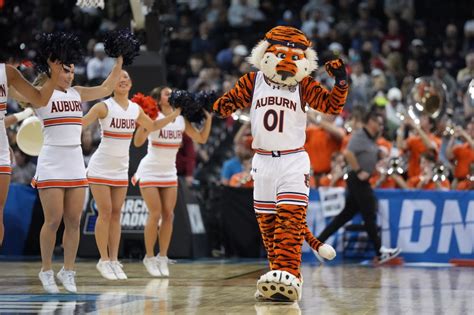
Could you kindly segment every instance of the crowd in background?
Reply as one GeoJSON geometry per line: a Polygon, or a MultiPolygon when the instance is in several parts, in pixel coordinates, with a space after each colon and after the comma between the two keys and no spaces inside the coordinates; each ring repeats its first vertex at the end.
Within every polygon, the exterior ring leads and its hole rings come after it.
{"type": "MultiPolygon", "coordinates": [[[[474,6],[468,1],[461,1],[453,5],[441,1],[387,0],[301,0],[285,1],[255,0],[180,0],[160,2],[158,9],[167,30],[162,52],[166,54],[167,78],[169,86],[190,91],[214,90],[221,94],[231,88],[240,76],[252,70],[245,58],[267,30],[276,25],[290,25],[300,28],[312,41],[319,55],[319,65],[333,58],[343,58],[350,80],[350,91],[343,114],[336,118],[309,112],[306,148],[310,156],[313,174],[312,186],[344,186],[346,167],[342,153],[352,131],[360,127],[363,114],[373,107],[385,115],[385,132],[377,139],[381,149],[380,164],[371,180],[375,188],[472,189],[474,157],[473,143],[474,133],[474,102],[467,88],[474,75],[474,6]],[[415,79],[421,76],[434,76],[446,85],[447,100],[442,117],[436,119],[419,113],[419,123],[411,119],[401,120],[399,113],[408,106],[407,96],[415,79]]],[[[3,7],[0,25],[9,31],[1,32],[2,39],[17,57],[13,60],[30,80],[35,79],[31,62],[35,54],[35,39],[39,33],[60,30],[77,32],[87,49],[87,57],[82,64],[76,66],[76,84],[95,84],[105,78],[114,62],[105,55],[100,38],[103,33],[130,19],[131,11],[127,1],[106,0],[106,10],[77,8],[74,0],[51,1],[30,0],[3,7]]],[[[249,170],[252,153],[248,126],[239,120],[231,119],[216,125],[210,140],[213,145],[195,146],[186,139],[178,159],[178,168],[188,184],[198,186],[206,181],[235,186],[252,186],[249,170]]],[[[29,183],[34,173],[34,160],[15,147],[15,128],[8,131],[16,161],[12,177],[13,182],[29,183]]],[[[83,148],[86,159],[91,156],[100,139],[99,129],[95,127],[83,133],[83,148]]],[[[332,88],[332,80],[322,66],[313,76],[328,88],[332,88]]],[[[8,113],[21,110],[12,102],[8,104],[8,113]]],[[[139,34],[145,39],[152,34],[139,34]]]]}

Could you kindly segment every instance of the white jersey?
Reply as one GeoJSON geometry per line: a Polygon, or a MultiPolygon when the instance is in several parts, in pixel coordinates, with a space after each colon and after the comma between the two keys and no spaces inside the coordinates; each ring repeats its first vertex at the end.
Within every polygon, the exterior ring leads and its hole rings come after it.
{"type": "Polygon", "coordinates": [[[128,156],[130,144],[133,137],[133,134],[136,127],[136,120],[138,117],[140,112],[139,107],[136,103],[130,101],[126,110],[121,107],[112,97],[102,102],[106,104],[108,111],[107,116],[103,119],[99,120],[102,132],[102,138],[98,150],[108,155],[117,156],[128,156]]]}
{"type": "Polygon", "coordinates": [[[68,88],[65,92],[57,90],[54,91],[46,107],[35,108],[36,115],[42,120],[43,126],[44,144],[47,145],[64,146],[81,144],[82,120],[83,115],[80,94],[73,88],[68,88]]]}
{"type": "MultiPolygon", "coordinates": [[[[148,154],[152,156],[158,160],[160,165],[174,167],[176,160],[176,156],[182,142],[182,138],[185,127],[185,121],[183,116],[178,116],[175,120],[159,130],[150,133],[148,137],[148,154]]],[[[165,118],[165,114],[159,113],[157,119],[165,118]]]]}
{"type": "Polygon", "coordinates": [[[2,122],[4,118],[6,113],[7,106],[8,86],[6,70],[6,65],[2,63],[0,63],[0,119],[2,122]]]}
{"type": "Polygon", "coordinates": [[[270,151],[276,151],[296,149],[304,146],[306,134],[305,135],[307,116],[301,101],[299,85],[292,87],[281,87],[266,81],[262,72],[260,70],[256,76],[250,112],[251,120],[251,128],[253,139],[252,148],[270,151]]]}

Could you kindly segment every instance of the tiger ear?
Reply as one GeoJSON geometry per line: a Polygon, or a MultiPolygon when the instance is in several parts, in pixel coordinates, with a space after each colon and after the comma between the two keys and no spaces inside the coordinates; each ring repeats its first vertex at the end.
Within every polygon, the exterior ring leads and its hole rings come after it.
{"type": "Polygon", "coordinates": [[[253,66],[254,67],[260,70],[261,66],[261,62],[266,51],[269,48],[270,44],[265,40],[261,40],[252,50],[252,51],[249,57],[247,57],[247,62],[253,66]]]}
{"type": "Polygon", "coordinates": [[[318,57],[317,53],[312,47],[308,47],[305,51],[304,53],[309,65],[307,70],[308,74],[310,74],[314,71],[318,69],[318,57]]]}

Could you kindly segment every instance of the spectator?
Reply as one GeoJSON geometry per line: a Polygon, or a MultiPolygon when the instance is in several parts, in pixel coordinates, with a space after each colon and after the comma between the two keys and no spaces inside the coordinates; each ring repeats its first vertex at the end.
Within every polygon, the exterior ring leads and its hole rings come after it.
{"type": "Polygon", "coordinates": [[[215,53],[215,44],[214,40],[211,36],[210,38],[211,25],[207,22],[202,22],[199,26],[198,36],[193,38],[191,44],[191,51],[194,53],[199,53],[210,52],[215,53]]]}
{"type": "Polygon", "coordinates": [[[310,12],[308,18],[304,20],[302,24],[301,29],[307,36],[311,36],[315,30],[318,37],[322,39],[326,38],[330,32],[330,25],[327,20],[327,16],[323,15],[320,9],[315,9],[310,12]]]}
{"type": "Polygon", "coordinates": [[[234,174],[241,173],[244,169],[243,162],[253,156],[253,152],[251,148],[251,138],[248,137],[248,133],[250,130],[250,125],[247,123],[241,126],[234,139],[234,144],[235,156],[225,161],[221,170],[221,184],[225,185],[229,185],[231,179],[234,174]]]}
{"type": "Polygon", "coordinates": [[[288,26],[297,27],[299,23],[298,22],[296,18],[294,13],[290,10],[285,10],[283,13],[282,18],[277,21],[277,25],[281,25],[288,26]]]}
{"type": "Polygon", "coordinates": [[[342,128],[338,128],[331,120],[331,116],[325,115],[321,115],[315,112],[308,112],[308,118],[311,124],[306,128],[306,139],[305,148],[309,156],[315,182],[318,183],[320,178],[331,171],[331,158],[334,152],[340,151],[342,140],[344,136],[344,131],[342,128]]]}
{"type": "Polygon", "coordinates": [[[400,89],[393,87],[388,91],[387,96],[388,102],[385,107],[387,122],[387,126],[389,130],[390,135],[396,130],[397,130],[401,123],[400,114],[405,111],[405,107],[402,102],[402,93],[400,89]]]}
{"type": "Polygon", "coordinates": [[[338,151],[332,154],[331,159],[331,169],[329,173],[325,175],[320,178],[318,186],[321,187],[341,187],[345,188],[346,184],[344,176],[346,175],[346,168],[345,170],[346,163],[342,152],[338,151]]]}
{"type": "Polygon", "coordinates": [[[465,59],[466,67],[460,70],[457,74],[457,80],[458,84],[462,84],[469,81],[474,78],[474,52],[471,52],[466,55],[465,59]]]}
{"type": "Polygon", "coordinates": [[[370,84],[371,84],[369,75],[364,73],[363,64],[359,61],[355,61],[352,65],[352,72],[350,75],[351,83],[350,87],[351,89],[351,93],[354,97],[354,100],[359,104],[367,104],[369,101],[370,88],[370,84]]]}
{"type": "Polygon", "coordinates": [[[401,18],[407,22],[411,22],[415,14],[414,5],[414,0],[384,0],[384,11],[387,16],[392,19],[397,18],[401,18]]]}
{"type": "Polygon", "coordinates": [[[398,20],[394,18],[391,18],[388,22],[387,28],[388,30],[387,34],[383,37],[382,42],[383,45],[386,41],[387,42],[392,52],[393,51],[404,52],[405,50],[405,39],[403,35],[401,34],[398,20]]]}
{"type": "Polygon", "coordinates": [[[102,81],[106,79],[110,73],[115,63],[113,58],[107,57],[105,53],[105,48],[103,43],[100,42],[95,44],[94,49],[94,56],[87,64],[87,79],[91,82],[88,82],[92,85],[97,85],[102,83],[102,81]]]}
{"type": "Polygon", "coordinates": [[[464,37],[463,48],[463,52],[466,53],[470,51],[474,51],[474,19],[469,19],[471,20],[466,21],[464,25],[464,37]]]}
{"type": "Polygon", "coordinates": [[[242,161],[243,170],[240,172],[233,175],[232,176],[229,182],[229,186],[232,187],[249,188],[253,188],[253,183],[254,185],[253,179],[251,173],[252,157],[249,157],[242,161]]]}
{"type": "Polygon", "coordinates": [[[234,0],[228,10],[227,15],[230,26],[236,28],[247,28],[251,26],[255,21],[260,21],[264,20],[265,16],[263,14],[259,9],[254,7],[249,4],[247,0],[234,0]]]}
{"type": "Polygon", "coordinates": [[[409,48],[409,54],[410,58],[417,60],[419,68],[420,74],[427,75],[431,73],[431,66],[430,61],[431,57],[429,55],[429,48],[426,46],[424,41],[418,38],[416,38],[411,41],[409,48]]]}
{"type": "Polygon", "coordinates": [[[446,84],[447,95],[449,100],[451,100],[455,97],[456,87],[456,80],[451,76],[447,70],[445,62],[439,60],[434,63],[433,73],[433,77],[434,77],[440,80],[445,84],[446,84]]]}
{"type": "Polygon", "coordinates": [[[188,135],[183,133],[183,137],[181,146],[177,153],[176,161],[177,175],[184,177],[186,184],[190,187],[192,186],[194,177],[193,177],[196,164],[196,153],[192,139],[188,135]]]}

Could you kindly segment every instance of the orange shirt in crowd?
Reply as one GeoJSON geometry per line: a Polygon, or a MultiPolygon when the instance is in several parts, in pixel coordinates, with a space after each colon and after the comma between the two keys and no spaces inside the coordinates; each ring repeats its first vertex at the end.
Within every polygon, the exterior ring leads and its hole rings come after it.
{"type": "MultiPolygon", "coordinates": [[[[421,154],[427,152],[427,149],[420,136],[416,135],[417,136],[412,136],[408,137],[407,142],[407,146],[406,151],[409,151],[408,169],[407,173],[409,178],[417,176],[421,173],[420,164],[420,158],[421,154]]],[[[428,136],[430,140],[436,143],[437,151],[441,148],[441,139],[430,133],[428,136]]],[[[437,152],[434,153],[437,155],[437,152]]]]}
{"type": "MultiPolygon", "coordinates": [[[[418,185],[420,181],[420,177],[418,176],[413,176],[415,177],[410,177],[407,183],[408,187],[413,188],[417,188],[418,185]]],[[[435,182],[434,182],[430,180],[430,181],[420,188],[418,189],[429,190],[436,190],[436,186],[435,182]]],[[[447,179],[441,182],[441,186],[444,188],[450,189],[450,183],[447,179]]]]}
{"type": "Polygon", "coordinates": [[[312,169],[314,173],[329,173],[331,169],[331,157],[333,153],[340,150],[341,146],[341,142],[336,140],[326,131],[323,128],[315,126],[309,126],[306,130],[306,142],[304,147],[307,152],[309,156],[312,169]]]}
{"type": "Polygon", "coordinates": [[[387,149],[387,153],[390,154],[391,150],[392,150],[393,144],[388,140],[383,137],[378,137],[376,141],[376,144],[380,147],[385,147],[387,149]]]}
{"type": "MultiPolygon", "coordinates": [[[[321,177],[319,181],[319,186],[322,187],[330,187],[331,180],[330,175],[326,175],[322,177],[321,177]]],[[[345,188],[346,186],[346,181],[342,178],[340,178],[340,179],[336,181],[335,185],[331,187],[340,187],[345,188]]]]}
{"type": "Polygon", "coordinates": [[[455,189],[456,190],[474,190],[474,182],[468,179],[463,179],[465,180],[460,180],[457,185],[455,189]]]}
{"type": "Polygon", "coordinates": [[[454,178],[464,178],[469,175],[470,171],[470,167],[471,163],[474,163],[474,150],[470,147],[469,143],[466,143],[454,146],[453,150],[454,160],[457,161],[454,171],[454,178]]]}
{"type": "Polygon", "coordinates": [[[370,177],[369,181],[372,187],[382,189],[388,189],[397,188],[397,185],[395,181],[392,177],[388,176],[386,178],[378,187],[375,187],[375,186],[378,181],[380,177],[380,175],[378,172],[370,177]]]}
{"type": "Polygon", "coordinates": [[[229,182],[229,186],[233,187],[252,188],[254,187],[254,182],[252,178],[248,173],[249,172],[239,172],[241,173],[237,173],[232,176],[229,182]]]}

